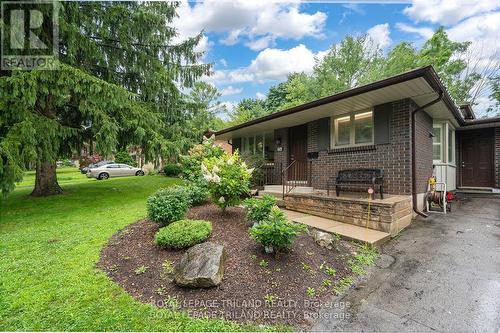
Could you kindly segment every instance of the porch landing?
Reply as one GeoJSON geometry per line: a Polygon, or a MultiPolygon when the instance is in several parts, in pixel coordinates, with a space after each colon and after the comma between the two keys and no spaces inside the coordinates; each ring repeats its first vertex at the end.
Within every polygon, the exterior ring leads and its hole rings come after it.
{"type": "Polygon", "coordinates": [[[363,242],[373,245],[378,246],[389,240],[391,236],[389,233],[344,223],[321,217],[286,209],[282,209],[288,219],[294,222],[305,224],[314,228],[328,232],[337,234],[345,238],[363,242]]]}

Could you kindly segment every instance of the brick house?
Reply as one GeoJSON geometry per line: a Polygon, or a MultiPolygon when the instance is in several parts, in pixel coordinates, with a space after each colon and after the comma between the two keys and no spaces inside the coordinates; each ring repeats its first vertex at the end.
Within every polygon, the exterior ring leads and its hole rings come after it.
{"type": "Polygon", "coordinates": [[[375,168],[383,170],[385,193],[411,198],[411,205],[417,214],[422,210],[429,177],[435,175],[439,182],[446,182],[448,192],[464,187],[471,187],[492,190],[500,187],[500,118],[476,119],[470,106],[456,106],[432,66],[427,66],[288,109],[216,132],[216,139],[230,143],[233,148],[245,152],[262,154],[272,167],[273,177],[266,178],[267,184],[278,184],[299,177],[305,186],[316,190],[325,190],[328,178],[335,177],[340,170],[356,168],[375,168]],[[301,170],[291,173],[292,168],[301,170]]]}

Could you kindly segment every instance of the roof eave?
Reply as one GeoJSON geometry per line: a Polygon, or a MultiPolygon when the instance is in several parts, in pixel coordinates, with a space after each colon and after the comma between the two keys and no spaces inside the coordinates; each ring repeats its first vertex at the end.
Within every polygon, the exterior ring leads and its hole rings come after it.
{"type": "Polygon", "coordinates": [[[329,96],[278,112],[259,118],[237,125],[221,130],[215,133],[216,136],[234,131],[243,128],[281,117],[312,108],[337,101],[393,85],[421,77],[425,79],[430,86],[438,93],[443,92],[443,101],[456,118],[460,125],[464,125],[465,123],[460,112],[443,85],[433,67],[430,65],[381,80],[357,87],[329,96]]]}

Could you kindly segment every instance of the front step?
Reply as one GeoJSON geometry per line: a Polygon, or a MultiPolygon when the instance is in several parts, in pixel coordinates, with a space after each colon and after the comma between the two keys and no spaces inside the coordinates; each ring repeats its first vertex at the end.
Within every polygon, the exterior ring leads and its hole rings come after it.
{"type": "Polygon", "coordinates": [[[353,225],[329,219],[298,212],[285,209],[282,209],[288,219],[294,222],[308,225],[308,226],[328,232],[337,234],[344,238],[370,244],[375,246],[379,246],[392,238],[389,233],[353,225]]]}
{"type": "Polygon", "coordinates": [[[460,187],[455,191],[458,193],[462,193],[481,194],[492,194],[496,192],[494,188],[486,187],[460,187]]]}

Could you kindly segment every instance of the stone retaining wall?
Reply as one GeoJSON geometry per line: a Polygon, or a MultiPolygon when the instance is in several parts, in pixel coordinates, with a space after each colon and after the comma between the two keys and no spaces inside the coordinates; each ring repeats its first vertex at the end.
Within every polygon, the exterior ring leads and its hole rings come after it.
{"type": "MultiPolygon", "coordinates": [[[[317,195],[291,194],[284,199],[286,209],[302,212],[330,219],[341,222],[364,227],[367,225],[368,217],[368,201],[363,199],[331,197],[317,195]]],[[[373,200],[370,205],[370,219],[368,223],[368,228],[389,233],[394,236],[400,231],[411,223],[412,217],[412,205],[410,196],[398,196],[397,199],[392,198],[385,200],[373,200]]]]}

